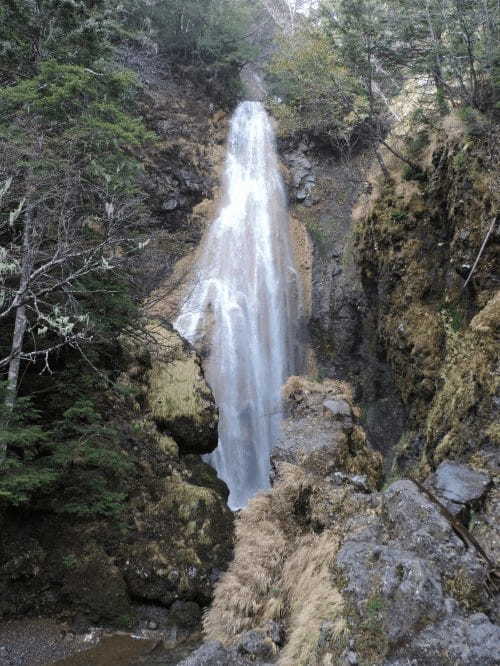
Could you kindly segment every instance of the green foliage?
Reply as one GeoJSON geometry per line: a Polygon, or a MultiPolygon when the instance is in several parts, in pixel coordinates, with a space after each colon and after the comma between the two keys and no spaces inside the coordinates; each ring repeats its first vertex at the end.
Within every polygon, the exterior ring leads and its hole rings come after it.
{"type": "Polygon", "coordinates": [[[311,28],[307,26],[295,35],[293,40],[283,38],[272,60],[268,70],[272,86],[271,92],[273,96],[270,101],[274,112],[280,121],[280,131],[285,134],[305,132],[328,138],[331,142],[348,141],[352,131],[366,115],[367,109],[360,94],[361,90],[358,81],[352,76],[339,59],[336,47],[328,35],[320,28],[311,28]],[[276,102],[276,97],[283,102],[276,102]]]}
{"type": "Polygon", "coordinates": [[[380,596],[374,595],[368,599],[366,606],[367,613],[370,618],[373,619],[377,618],[380,612],[384,609],[385,605],[385,601],[380,596]]]}
{"type": "Polygon", "coordinates": [[[418,168],[416,168],[405,163],[402,170],[402,175],[404,180],[409,181],[413,180],[419,182],[424,183],[427,181],[427,177],[426,173],[418,168]]]}
{"type": "Polygon", "coordinates": [[[244,61],[254,54],[252,46],[246,38],[255,15],[255,10],[251,3],[240,0],[173,0],[166,2],[160,0],[146,1],[130,0],[126,5],[128,16],[128,24],[137,30],[141,29],[145,32],[150,32],[157,40],[161,50],[167,53],[173,61],[189,64],[203,64],[219,63],[232,59],[244,61]]]}
{"type": "Polygon", "coordinates": [[[59,473],[58,494],[50,500],[51,508],[57,513],[67,513],[85,517],[116,515],[122,510],[123,502],[126,497],[125,487],[122,482],[134,467],[119,445],[119,433],[115,428],[105,423],[92,402],[87,399],[81,399],[64,412],[62,420],[57,425],[57,434],[59,441],[55,442],[50,462],[59,473]]]}
{"type": "Polygon", "coordinates": [[[98,58],[109,53],[111,40],[117,29],[114,20],[115,1],[111,0],[65,0],[58,2],[51,0],[39,0],[35,3],[24,0],[9,0],[0,6],[0,77],[8,77],[19,74],[28,75],[35,73],[39,62],[45,60],[53,60],[66,63],[77,63],[89,66],[98,58]]]}
{"type": "Polygon", "coordinates": [[[63,565],[66,569],[75,569],[78,564],[78,559],[76,555],[72,553],[70,553],[62,557],[62,561],[63,565]]]}
{"type": "Polygon", "coordinates": [[[17,506],[28,502],[33,494],[39,491],[54,481],[57,473],[37,463],[37,457],[40,449],[46,445],[50,438],[49,434],[43,430],[40,424],[41,416],[40,412],[34,409],[29,398],[19,398],[16,403],[15,409],[11,411],[5,407],[5,385],[1,385],[0,390],[0,422],[2,426],[0,432],[0,445],[6,445],[10,451],[15,452],[14,456],[8,456],[2,467],[0,475],[0,503],[6,503],[17,506]]]}
{"type": "Polygon", "coordinates": [[[454,333],[458,333],[464,326],[465,319],[464,314],[461,308],[457,305],[450,303],[448,303],[443,305],[440,311],[445,321],[446,326],[454,333]]]}
{"type": "Polygon", "coordinates": [[[40,64],[40,74],[0,90],[1,119],[5,124],[14,121],[20,122],[22,116],[41,127],[45,127],[53,133],[64,132],[66,139],[75,136],[84,141],[82,148],[104,148],[112,146],[137,145],[153,138],[152,134],[146,131],[141,121],[123,110],[132,104],[138,85],[135,75],[128,71],[110,72],[106,71],[94,72],[80,65],[63,65],[53,61],[46,61],[40,64]],[[93,144],[89,139],[94,132],[96,136],[93,144]]]}
{"type": "Polygon", "coordinates": [[[255,31],[255,22],[257,14],[257,5],[246,0],[170,0],[127,0],[122,6],[124,22],[130,33],[143,43],[154,44],[168,61],[183,68],[184,72],[196,83],[207,88],[212,96],[218,96],[221,103],[233,100],[240,90],[239,74],[241,66],[258,55],[258,50],[249,38],[255,31]]]}
{"type": "Polygon", "coordinates": [[[96,410],[93,402],[87,399],[78,400],[63,413],[61,420],[46,428],[41,427],[41,413],[34,409],[30,398],[18,398],[13,412],[8,412],[3,406],[0,413],[3,425],[0,443],[7,443],[9,454],[0,474],[0,504],[19,506],[28,505],[49,509],[56,513],[69,514],[84,518],[103,516],[117,517],[122,510],[126,494],[126,478],[133,470],[133,465],[120,447],[118,430],[106,423],[96,410]]]}
{"type": "Polygon", "coordinates": [[[476,109],[469,106],[465,106],[457,111],[457,116],[464,122],[467,136],[476,139],[481,139],[486,137],[490,129],[490,125],[486,117],[476,109]]]}
{"type": "Polygon", "coordinates": [[[430,140],[428,131],[424,129],[416,132],[413,136],[407,137],[406,141],[410,154],[417,155],[427,146],[429,145],[430,140]]]}

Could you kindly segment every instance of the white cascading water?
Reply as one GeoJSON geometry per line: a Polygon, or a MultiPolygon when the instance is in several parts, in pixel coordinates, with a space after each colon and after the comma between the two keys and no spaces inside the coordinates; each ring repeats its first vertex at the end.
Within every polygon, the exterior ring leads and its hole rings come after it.
{"type": "Polygon", "coordinates": [[[281,416],[281,388],[287,377],[296,371],[300,312],[299,278],[295,269],[291,248],[285,190],[280,175],[272,126],[263,106],[258,102],[243,102],[237,108],[231,122],[224,177],[224,197],[221,210],[207,232],[191,290],[174,325],[177,330],[194,345],[209,350],[205,368],[208,381],[212,388],[220,411],[219,446],[207,459],[230,488],[229,505],[233,510],[242,508],[257,491],[269,487],[270,453],[278,435],[281,416]]]}

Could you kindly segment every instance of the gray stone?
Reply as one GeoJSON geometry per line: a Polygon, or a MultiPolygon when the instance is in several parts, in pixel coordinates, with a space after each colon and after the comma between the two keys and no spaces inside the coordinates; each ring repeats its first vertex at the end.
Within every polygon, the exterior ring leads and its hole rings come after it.
{"type": "Polygon", "coordinates": [[[327,478],[333,485],[337,486],[341,486],[347,484],[353,485],[359,491],[368,493],[371,492],[366,475],[355,475],[351,476],[342,472],[337,471],[327,478]]]}
{"type": "Polygon", "coordinates": [[[406,666],[411,663],[419,666],[448,666],[452,664],[456,666],[497,666],[500,662],[500,627],[491,623],[485,615],[478,621],[471,621],[474,615],[469,618],[457,617],[456,615],[440,623],[427,626],[421,633],[416,635],[411,642],[397,652],[397,659],[385,662],[384,666],[406,666]]]}
{"type": "Polygon", "coordinates": [[[205,643],[191,655],[187,658],[180,662],[179,666],[232,666],[232,659],[233,657],[230,651],[223,647],[222,643],[215,641],[210,641],[205,643]]]}
{"type": "Polygon", "coordinates": [[[351,483],[359,490],[363,492],[371,492],[368,484],[368,480],[366,475],[355,475],[350,478],[351,483]]]}
{"type": "Polygon", "coordinates": [[[178,666],[267,666],[265,662],[242,654],[234,647],[226,648],[218,641],[209,641],[204,643],[201,647],[188,657],[179,663],[178,666]]]}
{"type": "Polygon", "coordinates": [[[255,630],[246,632],[240,636],[236,646],[238,652],[244,655],[248,655],[254,657],[267,659],[273,656],[273,643],[266,633],[262,631],[255,630]]]}
{"type": "Polygon", "coordinates": [[[351,407],[347,401],[343,400],[327,400],[323,402],[323,415],[335,422],[341,424],[341,428],[346,432],[350,432],[353,427],[353,416],[351,407]]]}
{"type": "Polygon", "coordinates": [[[162,207],[163,210],[169,212],[167,211],[172,211],[179,207],[179,201],[175,198],[171,198],[163,202],[162,207]]]}
{"type": "Polygon", "coordinates": [[[281,646],[284,640],[284,629],[282,625],[278,622],[269,620],[265,628],[266,632],[269,637],[276,645],[281,646]]]}
{"type": "Polygon", "coordinates": [[[418,490],[417,486],[412,481],[406,480],[394,482],[383,494],[383,500],[389,522],[397,529],[399,543],[412,544],[413,551],[419,556],[425,558],[431,558],[445,568],[456,562],[457,555],[465,552],[466,547],[453,530],[449,522],[441,513],[435,504],[418,490]]]}
{"type": "Polygon", "coordinates": [[[337,555],[337,565],[348,581],[345,591],[362,617],[377,621],[391,642],[398,642],[412,635],[423,621],[434,621],[439,618],[443,611],[443,596],[439,573],[429,562],[417,557],[413,553],[384,545],[363,543],[346,542],[337,555]]]}
{"type": "Polygon", "coordinates": [[[324,412],[329,416],[337,420],[345,418],[350,418],[352,415],[352,410],[348,402],[344,400],[325,400],[323,403],[324,412]]]}
{"type": "Polygon", "coordinates": [[[480,500],[486,492],[490,483],[490,479],[488,475],[474,470],[467,465],[445,461],[438,466],[433,483],[436,493],[444,499],[454,503],[463,505],[480,500]]]}

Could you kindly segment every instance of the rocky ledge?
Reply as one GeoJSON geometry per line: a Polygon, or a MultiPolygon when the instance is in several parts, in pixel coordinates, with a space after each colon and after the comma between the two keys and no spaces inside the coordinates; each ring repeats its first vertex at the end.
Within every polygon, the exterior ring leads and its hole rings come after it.
{"type": "Polygon", "coordinates": [[[284,443],[273,455],[273,489],[255,497],[238,518],[235,558],[216,589],[214,601],[204,623],[209,641],[183,662],[183,666],[244,664],[317,665],[450,666],[494,666],[500,649],[500,627],[495,622],[498,611],[497,581],[487,552],[459,519],[488,501],[494,489],[488,476],[465,465],[443,464],[424,484],[403,478],[380,490],[381,458],[371,449],[358,423],[359,413],[353,403],[348,385],[338,382],[317,383],[294,377],[285,387],[288,415],[284,425],[284,443]],[[447,501],[461,506],[459,511],[447,509],[447,501]]]}

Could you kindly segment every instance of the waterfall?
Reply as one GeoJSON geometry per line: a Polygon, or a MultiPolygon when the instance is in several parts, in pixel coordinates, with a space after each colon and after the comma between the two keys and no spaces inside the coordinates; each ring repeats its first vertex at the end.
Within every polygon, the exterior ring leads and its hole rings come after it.
{"type": "Polygon", "coordinates": [[[219,446],[208,458],[230,490],[229,506],[235,510],[244,506],[257,491],[269,487],[270,453],[279,431],[281,416],[281,388],[288,375],[295,373],[297,356],[297,333],[300,315],[300,295],[299,280],[294,264],[289,235],[286,196],[279,169],[272,125],[261,103],[247,101],[238,105],[231,122],[224,175],[222,207],[206,234],[190,291],[174,324],[177,330],[194,345],[208,349],[205,371],[220,410],[219,446]]]}

